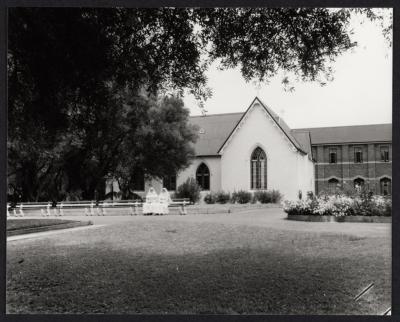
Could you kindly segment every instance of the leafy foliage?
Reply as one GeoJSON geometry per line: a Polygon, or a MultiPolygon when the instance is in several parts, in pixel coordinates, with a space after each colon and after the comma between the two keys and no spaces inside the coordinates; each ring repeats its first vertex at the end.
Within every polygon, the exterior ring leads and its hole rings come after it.
{"type": "Polygon", "coordinates": [[[186,198],[190,199],[190,202],[195,203],[199,201],[200,199],[200,194],[201,188],[197,183],[197,181],[193,178],[188,178],[184,183],[179,186],[178,185],[177,191],[175,195],[176,198],[186,198]]]}
{"type": "Polygon", "coordinates": [[[370,193],[361,193],[361,194],[351,197],[344,195],[324,195],[312,199],[292,201],[284,201],[284,211],[291,215],[305,215],[328,216],[336,216],[340,217],[347,216],[391,216],[392,202],[391,198],[380,196],[374,196],[370,193]]]}
{"type": "MultiPolygon", "coordinates": [[[[189,144],[195,140],[194,132],[186,124],[188,114],[179,99],[186,89],[200,100],[206,100],[211,94],[205,73],[210,63],[219,60],[221,68],[240,67],[245,79],[267,80],[281,70],[292,73],[305,80],[319,80],[321,76],[329,78],[332,72],[326,63],[356,45],[350,41],[347,28],[351,10],[334,10],[322,8],[278,8],[195,8],[28,8],[18,7],[9,9],[8,70],[9,97],[8,180],[16,195],[21,195],[22,200],[39,200],[62,199],[77,190],[81,198],[88,199],[102,195],[105,178],[109,175],[119,177],[124,195],[129,195],[134,173],[143,172],[147,176],[157,176],[186,166],[188,157],[193,153],[189,144]],[[159,101],[166,93],[175,94],[159,101]]],[[[369,19],[378,17],[366,12],[369,19]]]]}
{"type": "Polygon", "coordinates": [[[269,191],[256,191],[253,196],[253,198],[255,201],[259,201],[261,203],[279,203],[282,198],[282,197],[281,193],[277,190],[273,190],[269,191]]]}
{"type": "Polygon", "coordinates": [[[216,199],[214,194],[212,193],[207,193],[209,194],[205,195],[204,200],[205,203],[210,204],[214,204],[216,203],[216,199]]]}
{"type": "Polygon", "coordinates": [[[223,191],[218,191],[215,195],[215,199],[217,203],[224,204],[228,202],[229,202],[230,198],[230,193],[227,193],[223,191]]]}
{"type": "Polygon", "coordinates": [[[237,203],[242,204],[249,203],[252,199],[252,194],[249,192],[244,190],[240,190],[238,191],[234,191],[231,196],[231,202],[233,203],[237,203]]]}

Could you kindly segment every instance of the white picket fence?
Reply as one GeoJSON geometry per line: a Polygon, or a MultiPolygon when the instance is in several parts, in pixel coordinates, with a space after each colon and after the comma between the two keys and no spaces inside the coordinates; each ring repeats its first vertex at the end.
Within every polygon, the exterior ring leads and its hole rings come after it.
{"type": "MultiPolygon", "coordinates": [[[[55,207],[52,207],[52,202],[35,202],[19,203],[12,208],[10,204],[7,204],[7,217],[25,217],[25,211],[32,210],[40,210],[42,217],[56,216],[64,216],[64,210],[69,209],[84,209],[84,214],[87,216],[103,216],[107,215],[108,211],[117,208],[128,208],[128,215],[141,215],[140,211],[143,205],[143,202],[135,200],[119,200],[115,201],[101,201],[97,203],[94,201],[73,201],[57,203],[55,207]]],[[[180,214],[187,215],[186,206],[190,204],[189,199],[174,199],[169,205],[169,207],[180,207],[180,214]]]]}

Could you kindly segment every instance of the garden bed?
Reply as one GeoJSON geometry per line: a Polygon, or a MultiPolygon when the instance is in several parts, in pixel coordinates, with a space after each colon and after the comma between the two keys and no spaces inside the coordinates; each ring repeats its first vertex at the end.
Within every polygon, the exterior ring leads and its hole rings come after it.
{"type": "Polygon", "coordinates": [[[289,220],[305,221],[314,222],[356,222],[361,223],[359,222],[374,223],[391,223],[393,219],[389,216],[328,216],[306,215],[288,215],[287,218],[289,220]]]}
{"type": "Polygon", "coordinates": [[[187,206],[187,214],[210,214],[229,213],[245,211],[258,209],[269,208],[281,208],[282,206],[276,203],[261,204],[237,204],[228,203],[224,204],[207,204],[193,205],[187,206]]]}
{"type": "Polygon", "coordinates": [[[7,236],[13,236],[17,235],[48,231],[53,230],[72,228],[83,226],[93,225],[91,221],[76,221],[72,220],[50,219],[8,219],[7,222],[7,236]]]}

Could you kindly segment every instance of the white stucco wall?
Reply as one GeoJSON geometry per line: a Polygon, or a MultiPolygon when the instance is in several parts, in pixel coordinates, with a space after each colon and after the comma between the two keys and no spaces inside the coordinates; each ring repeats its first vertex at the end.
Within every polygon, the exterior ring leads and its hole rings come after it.
{"type": "Polygon", "coordinates": [[[242,125],[238,129],[231,138],[222,152],[221,163],[221,190],[232,192],[239,189],[250,190],[250,160],[251,154],[257,146],[261,147],[265,152],[267,156],[267,190],[276,189],[280,191],[286,199],[296,199],[298,195],[298,191],[302,189],[304,197],[308,190],[314,190],[312,181],[313,177],[311,171],[313,171],[312,163],[307,156],[302,156],[287,139],[285,135],[278,127],[273,120],[268,118],[264,108],[259,104],[250,109],[248,113],[242,121],[242,125]]]}
{"type": "Polygon", "coordinates": [[[314,175],[314,165],[312,161],[310,160],[308,155],[303,155],[299,153],[297,155],[297,174],[298,190],[301,190],[303,198],[305,198],[308,191],[310,191],[315,192],[314,175]]]}
{"type": "Polygon", "coordinates": [[[196,178],[196,171],[198,167],[201,163],[205,163],[209,169],[210,173],[210,191],[215,192],[219,191],[221,188],[221,159],[219,156],[211,157],[197,157],[193,159],[189,167],[179,172],[177,178],[177,187],[187,180],[187,178],[191,177],[196,178]]]}

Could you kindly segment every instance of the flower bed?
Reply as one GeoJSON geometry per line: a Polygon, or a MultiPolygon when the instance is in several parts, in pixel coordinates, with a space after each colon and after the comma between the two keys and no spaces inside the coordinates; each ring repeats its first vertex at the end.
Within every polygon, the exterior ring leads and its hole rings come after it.
{"type": "Polygon", "coordinates": [[[391,212],[392,202],[390,198],[379,196],[374,196],[370,193],[364,193],[355,196],[337,195],[324,195],[317,197],[312,197],[305,200],[289,201],[284,201],[283,205],[283,209],[290,217],[297,216],[332,216],[337,217],[360,216],[370,216],[391,217],[391,212]]]}

